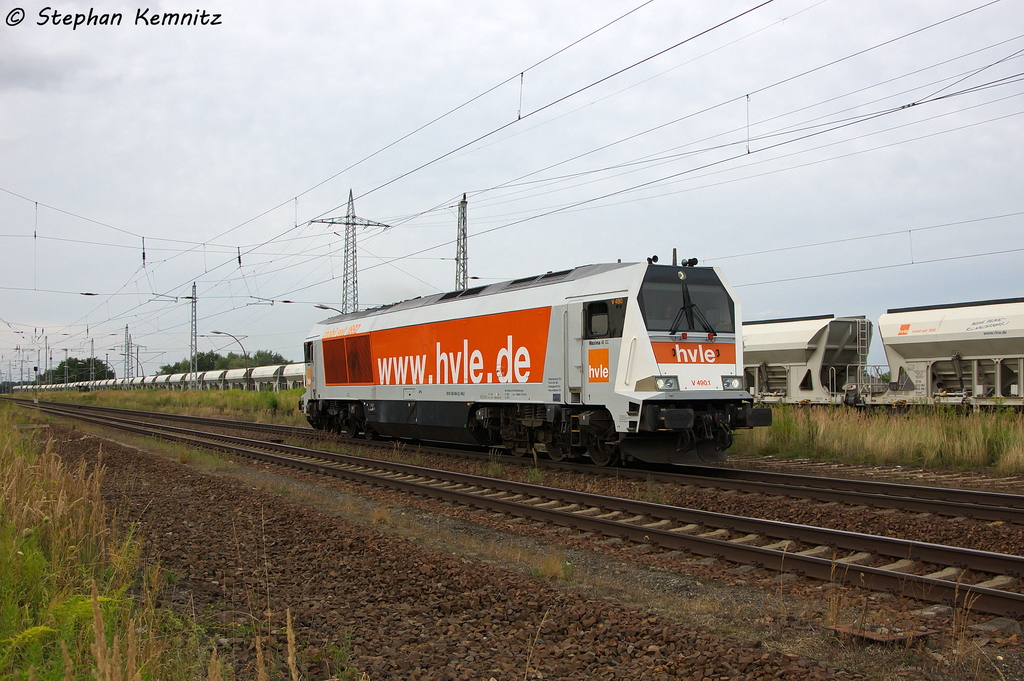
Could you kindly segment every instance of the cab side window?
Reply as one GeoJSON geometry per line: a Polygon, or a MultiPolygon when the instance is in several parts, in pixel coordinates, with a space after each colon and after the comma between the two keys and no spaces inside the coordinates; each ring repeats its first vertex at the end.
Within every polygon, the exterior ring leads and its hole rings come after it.
{"type": "Polygon", "coordinates": [[[621,338],[625,315],[626,305],[626,298],[617,298],[603,301],[594,301],[585,304],[584,335],[585,339],[610,338],[621,338]]]}
{"type": "Polygon", "coordinates": [[[608,305],[604,302],[590,303],[587,307],[587,338],[603,338],[608,336],[609,324],[608,305]]]}

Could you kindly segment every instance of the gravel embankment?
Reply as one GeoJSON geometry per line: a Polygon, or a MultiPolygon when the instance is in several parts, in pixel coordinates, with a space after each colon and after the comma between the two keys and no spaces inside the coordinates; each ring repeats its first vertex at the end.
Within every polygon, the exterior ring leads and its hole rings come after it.
{"type": "MultiPolygon", "coordinates": [[[[296,626],[300,669],[307,678],[329,678],[337,648],[350,639],[352,667],[368,673],[371,679],[734,679],[790,679],[863,678],[857,674],[827,668],[811,660],[684,624],[674,619],[559,589],[546,581],[470,559],[459,558],[335,517],[277,495],[258,491],[232,478],[210,475],[160,457],[104,441],[105,497],[121,519],[135,522],[149,554],[176,577],[167,599],[183,612],[211,620],[238,678],[255,678],[254,623],[270,621],[268,641],[278,668],[270,677],[285,678],[284,611],[290,607],[296,626]]],[[[96,459],[100,440],[76,433],[61,446],[64,456],[96,459]]]]}

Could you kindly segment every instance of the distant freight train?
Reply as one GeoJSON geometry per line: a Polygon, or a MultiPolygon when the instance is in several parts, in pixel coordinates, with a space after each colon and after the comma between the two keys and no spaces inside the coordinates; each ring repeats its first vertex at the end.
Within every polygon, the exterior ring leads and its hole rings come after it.
{"type": "Polygon", "coordinates": [[[315,326],[304,345],[307,390],[300,404],[312,426],[370,440],[379,436],[491,446],[519,456],[538,453],[557,460],[587,457],[598,466],[620,461],[687,462],[724,460],[734,429],[770,425],[771,410],[752,406],[752,396],[742,387],[743,350],[738,304],[718,270],[710,268],[618,263],[593,265],[401,302],[394,305],[333,317],[315,326]]]}
{"type": "Polygon", "coordinates": [[[1017,298],[888,310],[878,321],[889,366],[871,366],[866,363],[872,335],[872,323],[863,317],[842,317],[824,316],[750,322],[744,323],[745,353],[745,386],[760,403],[879,405],[933,404],[1023,407],[1021,379],[1024,374],[1024,298],[1017,298]]]}

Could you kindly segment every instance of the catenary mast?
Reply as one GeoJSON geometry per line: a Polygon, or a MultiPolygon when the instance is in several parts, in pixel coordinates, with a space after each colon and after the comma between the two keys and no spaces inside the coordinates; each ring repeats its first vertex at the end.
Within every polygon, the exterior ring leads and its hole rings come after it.
{"type": "Polygon", "coordinates": [[[358,311],[358,280],[356,232],[356,227],[381,227],[388,230],[391,226],[355,216],[353,194],[350,188],[346,216],[311,220],[310,222],[337,225],[343,225],[345,229],[344,234],[345,241],[342,300],[340,309],[345,313],[358,311]]]}

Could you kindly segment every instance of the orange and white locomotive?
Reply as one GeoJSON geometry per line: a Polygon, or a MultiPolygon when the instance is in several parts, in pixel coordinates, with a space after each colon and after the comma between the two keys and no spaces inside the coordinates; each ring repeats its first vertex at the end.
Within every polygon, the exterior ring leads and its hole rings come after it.
{"type": "Polygon", "coordinates": [[[300,405],[313,427],[369,439],[384,437],[479,445],[505,449],[515,455],[539,453],[556,460],[587,457],[598,466],[633,460],[674,463],[723,460],[735,429],[771,424],[771,410],[752,407],[752,396],[743,389],[743,357],[739,305],[717,268],[618,263],[592,265],[417,299],[330,318],[316,325],[304,345],[306,392],[300,405]]]}

